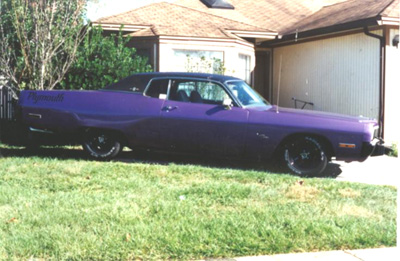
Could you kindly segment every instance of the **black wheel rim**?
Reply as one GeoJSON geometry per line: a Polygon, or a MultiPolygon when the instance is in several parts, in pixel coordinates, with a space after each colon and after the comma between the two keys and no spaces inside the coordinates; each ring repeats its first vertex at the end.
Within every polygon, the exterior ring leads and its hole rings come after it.
{"type": "Polygon", "coordinates": [[[324,156],[322,151],[314,142],[310,140],[304,139],[304,140],[292,143],[287,149],[287,157],[288,163],[298,170],[303,171],[307,171],[312,170],[319,167],[323,162],[323,158],[324,156]]]}
{"type": "Polygon", "coordinates": [[[101,134],[97,135],[94,135],[89,138],[88,146],[89,146],[92,151],[98,154],[105,154],[111,151],[113,148],[115,144],[115,142],[112,138],[105,134],[101,134]]]}

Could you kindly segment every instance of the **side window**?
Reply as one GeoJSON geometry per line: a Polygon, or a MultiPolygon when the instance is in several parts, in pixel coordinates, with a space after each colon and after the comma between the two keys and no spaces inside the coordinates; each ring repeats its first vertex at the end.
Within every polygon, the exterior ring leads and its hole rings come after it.
{"type": "Polygon", "coordinates": [[[221,86],[217,84],[209,82],[202,82],[202,83],[198,85],[198,90],[197,90],[202,98],[205,102],[205,103],[222,105],[224,99],[228,98],[229,96],[221,86]]]}
{"type": "Polygon", "coordinates": [[[172,100],[185,102],[200,103],[209,104],[222,105],[224,99],[229,98],[229,96],[223,88],[219,85],[215,83],[211,82],[204,81],[186,80],[173,80],[172,82],[169,99],[172,100]]]}
{"type": "Polygon", "coordinates": [[[169,81],[168,79],[161,79],[159,80],[155,80],[151,81],[150,85],[147,89],[145,95],[151,97],[161,99],[166,99],[169,81]]]}
{"type": "Polygon", "coordinates": [[[105,87],[104,89],[109,90],[125,91],[132,92],[138,92],[143,93],[150,79],[149,76],[138,76],[134,75],[123,79],[116,83],[114,83],[105,87]]]}

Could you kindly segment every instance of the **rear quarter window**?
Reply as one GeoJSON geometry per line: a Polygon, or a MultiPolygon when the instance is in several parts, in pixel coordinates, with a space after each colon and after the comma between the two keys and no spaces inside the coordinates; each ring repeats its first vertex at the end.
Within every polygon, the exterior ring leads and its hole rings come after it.
{"type": "Polygon", "coordinates": [[[130,92],[143,93],[148,83],[151,78],[150,76],[137,76],[133,75],[133,76],[128,77],[118,82],[105,87],[104,89],[107,90],[126,91],[130,92]]]}
{"type": "Polygon", "coordinates": [[[145,95],[153,98],[166,99],[167,97],[167,93],[168,89],[169,79],[156,79],[151,81],[145,92],[145,95]]]}

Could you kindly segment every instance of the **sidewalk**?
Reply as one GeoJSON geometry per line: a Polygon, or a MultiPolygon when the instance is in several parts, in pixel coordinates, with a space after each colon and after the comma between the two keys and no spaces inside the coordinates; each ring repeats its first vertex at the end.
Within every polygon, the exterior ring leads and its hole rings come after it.
{"type": "Polygon", "coordinates": [[[400,253],[399,248],[381,248],[377,249],[350,250],[338,251],[332,251],[309,253],[283,254],[268,256],[244,257],[229,259],[224,260],[241,261],[306,261],[310,260],[327,261],[389,261],[396,261],[400,260],[400,253]]]}
{"type": "Polygon", "coordinates": [[[372,157],[368,158],[365,162],[354,162],[348,163],[340,161],[333,161],[333,163],[339,165],[342,172],[335,180],[342,181],[357,182],[362,183],[378,185],[387,185],[400,187],[400,176],[398,171],[400,164],[400,159],[395,157],[383,156],[378,157],[372,157]]]}

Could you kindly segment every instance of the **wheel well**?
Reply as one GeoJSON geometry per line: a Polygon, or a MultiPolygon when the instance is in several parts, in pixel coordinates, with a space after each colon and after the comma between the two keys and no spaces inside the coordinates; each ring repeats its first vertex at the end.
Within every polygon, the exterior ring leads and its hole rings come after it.
{"type": "Polygon", "coordinates": [[[122,146],[126,146],[128,143],[128,141],[125,135],[125,134],[120,131],[112,129],[100,128],[87,127],[85,128],[81,128],[79,132],[80,133],[82,134],[82,137],[85,137],[85,133],[87,133],[93,131],[104,131],[104,132],[112,135],[118,139],[118,141],[122,143],[122,146]]]}
{"type": "Polygon", "coordinates": [[[311,137],[315,139],[320,142],[329,160],[335,155],[332,144],[331,143],[326,137],[320,135],[308,133],[296,133],[288,136],[283,139],[279,144],[275,150],[274,155],[274,156],[278,156],[281,152],[282,154],[285,144],[289,143],[290,141],[298,139],[306,136],[311,137]]]}

